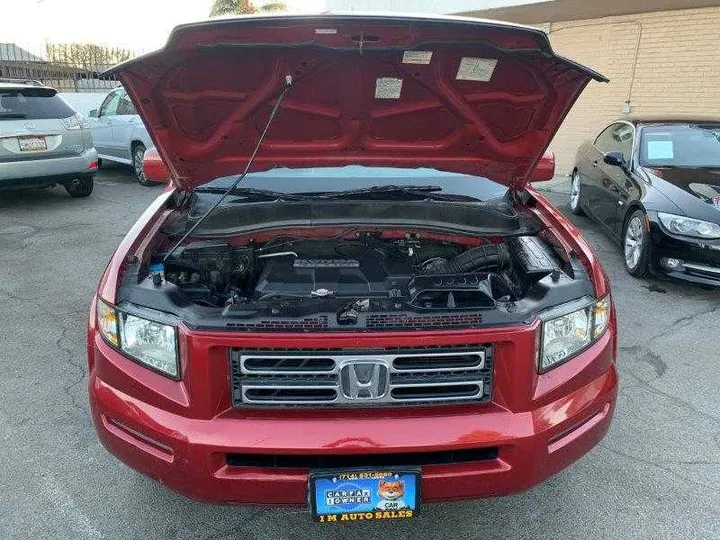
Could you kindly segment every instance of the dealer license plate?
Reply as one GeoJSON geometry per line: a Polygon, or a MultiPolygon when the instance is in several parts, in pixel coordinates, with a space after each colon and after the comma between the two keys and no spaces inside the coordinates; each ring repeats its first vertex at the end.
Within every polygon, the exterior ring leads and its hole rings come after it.
{"type": "Polygon", "coordinates": [[[20,151],[43,151],[47,149],[46,139],[43,137],[19,137],[18,139],[20,151]]]}
{"type": "Polygon", "coordinates": [[[420,469],[404,469],[384,468],[378,469],[325,470],[312,472],[309,477],[309,488],[311,509],[314,520],[323,523],[400,519],[406,519],[416,516],[420,497],[420,469]]]}

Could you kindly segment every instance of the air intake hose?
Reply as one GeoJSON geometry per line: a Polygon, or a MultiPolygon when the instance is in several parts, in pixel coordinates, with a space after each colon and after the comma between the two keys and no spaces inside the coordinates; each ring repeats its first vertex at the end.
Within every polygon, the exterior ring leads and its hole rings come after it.
{"type": "Polygon", "coordinates": [[[490,268],[502,268],[508,261],[509,257],[508,252],[504,244],[491,244],[472,248],[449,260],[441,259],[436,259],[429,262],[424,269],[424,274],[462,274],[490,268]]]}

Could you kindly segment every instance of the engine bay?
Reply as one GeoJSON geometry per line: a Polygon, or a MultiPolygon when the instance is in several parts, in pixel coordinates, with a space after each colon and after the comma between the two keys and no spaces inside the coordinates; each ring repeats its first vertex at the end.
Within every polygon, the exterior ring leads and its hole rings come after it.
{"type": "MultiPolygon", "coordinates": [[[[489,314],[498,313],[522,315],[524,302],[536,303],[538,298],[556,301],[566,294],[556,292],[576,280],[582,267],[562,260],[553,247],[538,236],[532,235],[489,238],[456,238],[447,235],[375,230],[354,230],[331,236],[324,234],[298,236],[279,234],[266,239],[238,238],[227,240],[194,240],[176,249],[168,256],[166,251],[156,250],[145,272],[138,272],[138,281],[144,293],[143,304],[148,305],[157,294],[164,294],[165,302],[156,302],[156,307],[168,310],[169,304],[215,320],[232,321],[262,321],[266,325],[273,318],[294,319],[321,315],[328,326],[364,328],[374,313],[398,316],[463,313],[484,313],[485,320],[504,320],[489,314]]],[[[143,293],[131,290],[129,301],[143,293]]],[[[567,296],[577,297],[577,285],[567,296]]]]}

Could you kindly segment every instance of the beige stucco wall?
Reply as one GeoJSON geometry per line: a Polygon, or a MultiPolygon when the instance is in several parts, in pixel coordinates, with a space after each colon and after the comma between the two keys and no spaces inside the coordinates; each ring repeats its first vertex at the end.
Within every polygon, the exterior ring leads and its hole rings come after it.
{"type": "Polygon", "coordinates": [[[720,116],[720,7],[709,8],[660,12],[589,20],[552,23],[550,30],[550,39],[556,52],[593,68],[612,80],[609,84],[591,82],[561,127],[551,146],[557,156],[557,173],[570,173],[578,144],[594,136],[602,126],[623,115],[621,107],[629,98],[633,114],[695,114],[720,116]]]}

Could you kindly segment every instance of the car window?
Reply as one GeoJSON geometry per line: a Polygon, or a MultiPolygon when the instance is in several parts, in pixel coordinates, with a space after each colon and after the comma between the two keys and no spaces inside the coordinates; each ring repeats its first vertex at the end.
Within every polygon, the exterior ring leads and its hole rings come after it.
{"type": "Polygon", "coordinates": [[[130,100],[126,92],[119,92],[119,100],[116,113],[118,115],[133,115],[137,114],[134,106],[130,100]]]}
{"type": "Polygon", "coordinates": [[[621,151],[627,160],[631,157],[634,137],[634,126],[624,123],[614,123],[600,133],[594,144],[602,153],[621,151]]]}
{"type": "Polygon", "coordinates": [[[46,88],[19,88],[15,89],[0,89],[0,121],[24,119],[58,119],[71,117],[75,112],[57,93],[54,89],[46,88]]]}
{"type": "Polygon", "coordinates": [[[594,142],[594,146],[599,150],[604,153],[612,151],[613,147],[613,142],[612,133],[614,129],[616,124],[612,124],[600,133],[594,142]]]}
{"type": "Polygon", "coordinates": [[[634,126],[624,123],[618,123],[613,130],[612,135],[613,140],[618,150],[622,152],[625,158],[628,159],[631,157],[634,137],[634,126]]]}
{"type": "Polygon", "coordinates": [[[669,166],[690,168],[695,167],[720,168],[720,124],[686,124],[645,126],[642,132],[640,148],[640,161],[642,165],[654,167],[669,166]]]}
{"type": "Polygon", "coordinates": [[[117,114],[117,111],[120,100],[120,92],[115,91],[109,94],[106,98],[102,104],[99,112],[99,116],[112,116],[117,114]]]}

